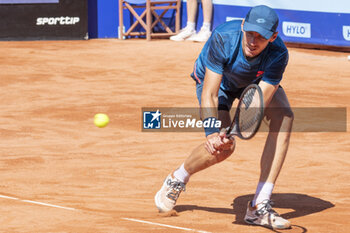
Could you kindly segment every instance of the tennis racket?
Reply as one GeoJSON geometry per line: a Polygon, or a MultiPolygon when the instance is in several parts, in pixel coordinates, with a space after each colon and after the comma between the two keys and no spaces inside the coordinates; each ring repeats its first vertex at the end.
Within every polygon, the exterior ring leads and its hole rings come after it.
{"type": "Polygon", "coordinates": [[[251,84],[245,88],[240,97],[234,117],[231,124],[227,129],[226,134],[228,138],[233,135],[237,136],[242,139],[247,140],[252,138],[256,134],[259,129],[262,120],[264,115],[264,109],[263,94],[261,88],[256,84],[251,84]]]}

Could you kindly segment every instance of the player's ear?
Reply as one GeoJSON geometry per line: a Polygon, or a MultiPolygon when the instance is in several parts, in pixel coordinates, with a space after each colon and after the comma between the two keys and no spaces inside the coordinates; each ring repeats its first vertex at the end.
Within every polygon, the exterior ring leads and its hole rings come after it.
{"type": "Polygon", "coordinates": [[[278,32],[274,32],[270,39],[268,40],[271,42],[272,42],[277,38],[278,32]]]}
{"type": "Polygon", "coordinates": [[[243,19],[241,25],[241,29],[243,32],[243,27],[245,20],[246,19],[243,19]]]}

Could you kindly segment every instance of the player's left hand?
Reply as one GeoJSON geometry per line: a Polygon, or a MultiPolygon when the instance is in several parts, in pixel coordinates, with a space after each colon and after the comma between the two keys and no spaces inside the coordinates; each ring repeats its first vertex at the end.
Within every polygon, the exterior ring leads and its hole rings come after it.
{"type": "Polygon", "coordinates": [[[222,131],[221,129],[219,136],[220,140],[220,144],[216,145],[214,145],[214,148],[219,152],[226,150],[231,150],[233,145],[235,144],[235,139],[233,135],[231,135],[228,137],[227,137],[225,128],[222,131]]]}
{"type": "Polygon", "coordinates": [[[213,154],[211,155],[216,155],[222,152],[222,151],[231,150],[233,151],[234,149],[235,144],[235,140],[233,136],[227,137],[226,134],[226,130],[221,130],[221,131],[219,134],[217,133],[210,135],[207,137],[207,141],[205,145],[205,147],[209,153],[213,154]]]}

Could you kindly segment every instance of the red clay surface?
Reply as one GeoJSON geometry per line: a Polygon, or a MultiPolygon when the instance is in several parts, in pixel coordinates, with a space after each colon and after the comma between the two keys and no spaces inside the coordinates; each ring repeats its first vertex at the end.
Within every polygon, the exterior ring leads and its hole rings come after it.
{"type": "MultiPolygon", "coordinates": [[[[177,216],[168,217],[158,214],[153,198],[168,173],[181,164],[193,148],[204,141],[204,133],[141,133],[141,107],[197,107],[194,83],[189,77],[193,64],[203,44],[183,42],[177,43],[166,40],[111,40],[70,41],[1,42],[0,68],[1,72],[0,157],[0,232],[143,232],[148,233],[187,231],[124,219],[129,218],[208,232],[271,232],[265,228],[245,225],[243,220],[247,201],[253,197],[259,173],[259,162],[266,134],[260,131],[254,139],[247,141],[238,140],[235,153],[226,161],[194,175],[187,186],[187,191],[181,195],[176,208],[177,216]],[[98,111],[109,115],[111,122],[106,128],[97,128],[93,123],[93,117],[98,111]],[[25,202],[24,199],[74,209],[66,209],[25,202]]],[[[350,206],[349,166],[350,136],[348,123],[347,132],[293,133],[287,158],[272,197],[275,201],[276,210],[293,223],[293,229],[282,232],[349,232],[350,206]]],[[[282,84],[293,107],[345,107],[350,110],[350,64],[345,53],[290,48],[290,60],[282,84]]]]}

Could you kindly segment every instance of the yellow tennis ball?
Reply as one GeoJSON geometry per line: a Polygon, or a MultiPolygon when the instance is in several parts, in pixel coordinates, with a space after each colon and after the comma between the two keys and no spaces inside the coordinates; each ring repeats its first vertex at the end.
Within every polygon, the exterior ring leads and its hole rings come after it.
{"type": "Polygon", "coordinates": [[[100,113],[99,113],[94,116],[94,123],[97,127],[101,128],[106,127],[109,122],[109,118],[106,114],[100,113]]]}

